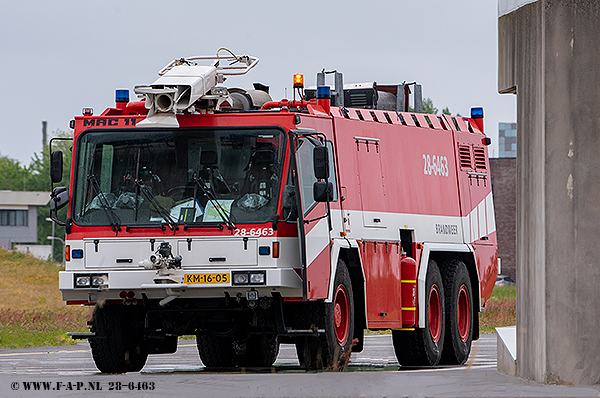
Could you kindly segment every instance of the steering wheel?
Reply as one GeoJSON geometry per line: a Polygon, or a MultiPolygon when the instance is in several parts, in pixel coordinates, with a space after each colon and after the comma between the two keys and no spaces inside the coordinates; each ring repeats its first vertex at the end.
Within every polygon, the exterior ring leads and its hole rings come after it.
{"type": "Polygon", "coordinates": [[[191,197],[193,195],[184,196],[184,194],[186,190],[191,190],[193,193],[193,186],[177,186],[172,188],[167,191],[166,196],[171,198],[175,200],[176,201],[181,200],[187,197],[191,197]],[[181,194],[181,196],[177,198],[177,194],[181,194]]]}

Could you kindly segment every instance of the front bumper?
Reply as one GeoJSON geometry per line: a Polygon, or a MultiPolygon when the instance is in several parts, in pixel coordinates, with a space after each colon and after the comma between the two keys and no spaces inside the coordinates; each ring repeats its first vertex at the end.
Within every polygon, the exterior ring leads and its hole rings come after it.
{"type": "MultiPolygon", "coordinates": [[[[107,276],[105,283],[97,287],[75,287],[75,278],[82,275],[82,271],[60,271],[59,276],[59,285],[64,301],[81,304],[92,304],[106,300],[141,299],[143,294],[149,299],[163,300],[169,297],[173,299],[184,299],[205,298],[230,296],[235,297],[240,294],[245,297],[247,291],[252,290],[257,291],[260,297],[271,296],[275,291],[283,297],[298,297],[302,295],[302,281],[293,268],[264,269],[266,276],[265,285],[233,285],[231,276],[233,271],[240,272],[240,268],[232,269],[221,269],[203,269],[202,274],[229,274],[228,282],[222,283],[185,283],[185,275],[199,273],[191,270],[177,270],[172,275],[164,276],[158,276],[155,270],[103,270],[102,274],[107,276]]],[[[88,274],[97,274],[91,270],[88,274]]],[[[248,271],[256,271],[254,268],[248,271]]]]}

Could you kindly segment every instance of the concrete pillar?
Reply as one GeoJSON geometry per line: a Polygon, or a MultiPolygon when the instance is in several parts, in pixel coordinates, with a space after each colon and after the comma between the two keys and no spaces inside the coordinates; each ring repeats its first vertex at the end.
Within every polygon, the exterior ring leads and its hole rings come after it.
{"type": "Polygon", "coordinates": [[[592,385],[600,382],[600,69],[600,1],[499,0],[499,93],[517,93],[517,120],[519,128],[517,148],[517,375],[548,383],[562,382],[592,385]],[[515,2],[523,6],[515,10],[515,2]]]}

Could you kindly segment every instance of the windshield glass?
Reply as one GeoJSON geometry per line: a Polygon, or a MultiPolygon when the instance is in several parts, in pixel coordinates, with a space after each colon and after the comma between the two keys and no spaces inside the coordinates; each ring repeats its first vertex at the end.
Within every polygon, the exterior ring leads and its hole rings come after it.
{"type": "Polygon", "coordinates": [[[248,223],[264,222],[274,217],[280,183],[281,168],[285,142],[283,131],[273,128],[253,129],[217,129],[97,131],[85,133],[79,137],[73,213],[73,221],[79,225],[120,225],[213,223],[217,222],[248,223]]]}

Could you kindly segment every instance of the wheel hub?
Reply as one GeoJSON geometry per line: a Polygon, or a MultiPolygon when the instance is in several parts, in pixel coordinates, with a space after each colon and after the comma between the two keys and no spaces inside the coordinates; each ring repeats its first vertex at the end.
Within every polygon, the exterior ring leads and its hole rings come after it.
{"type": "Polygon", "coordinates": [[[341,308],[338,302],[335,304],[334,313],[334,319],[335,327],[338,328],[340,327],[342,321],[342,317],[341,308]]]}
{"type": "Polygon", "coordinates": [[[461,285],[458,295],[457,306],[457,321],[459,334],[460,338],[463,342],[467,341],[470,329],[471,315],[470,304],[467,289],[465,285],[461,285]]]}
{"type": "Polygon", "coordinates": [[[441,336],[441,325],[442,321],[441,317],[442,315],[439,291],[437,285],[432,285],[429,294],[429,315],[429,328],[431,336],[433,341],[437,343],[441,336]]]}
{"type": "Polygon", "coordinates": [[[342,346],[346,343],[349,333],[349,301],[345,286],[341,285],[336,288],[333,306],[333,318],[336,338],[339,345],[342,346]]]}

